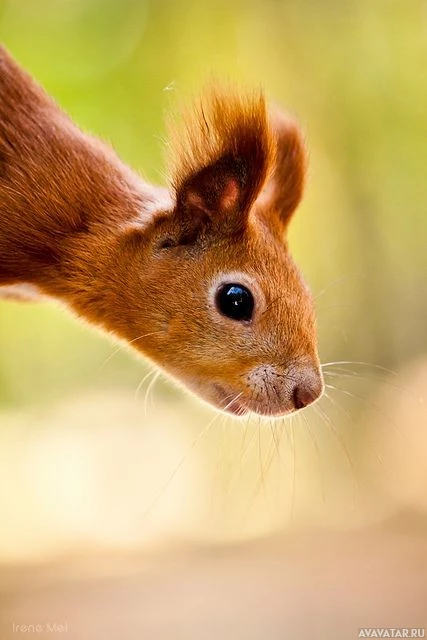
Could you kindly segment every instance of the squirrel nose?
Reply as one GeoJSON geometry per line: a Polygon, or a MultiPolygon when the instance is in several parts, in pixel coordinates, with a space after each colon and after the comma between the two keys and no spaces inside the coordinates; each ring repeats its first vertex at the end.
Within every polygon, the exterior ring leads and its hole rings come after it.
{"type": "Polygon", "coordinates": [[[321,380],[309,379],[297,384],[294,389],[292,398],[295,409],[298,410],[303,408],[311,404],[320,397],[323,387],[321,380]]]}

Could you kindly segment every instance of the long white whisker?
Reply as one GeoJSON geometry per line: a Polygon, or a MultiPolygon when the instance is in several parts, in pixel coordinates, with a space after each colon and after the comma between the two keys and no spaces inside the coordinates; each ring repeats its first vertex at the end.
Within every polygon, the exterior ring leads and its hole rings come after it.
{"type": "Polygon", "coordinates": [[[358,274],[349,274],[342,276],[341,276],[327,285],[319,292],[314,296],[314,300],[316,301],[322,296],[331,288],[351,278],[356,278],[363,277],[364,273],[360,273],[358,274]]]}
{"type": "Polygon", "coordinates": [[[144,414],[147,419],[148,411],[148,401],[150,393],[161,374],[161,371],[156,371],[155,375],[153,377],[150,381],[148,385],[145,393],[144,402],[144,414]]]}
{"type": "Polygon", "coordinates": [[[393,426],[399,436],[403,437],[397,424],[393,421],[391,417],[381,410],[379,407],[372,403],[362,396],[348,391],[334,385],[329,384],[325,384],[325,387],[343,394],[351,398],[353,398],[365,403],[369,407],[388,420],[393,426]]]}
{"type": "Polygon", "coordinates": [[[355,365],[371,367],[392,375],[398,376],[397,372],[377,364],[359,361],[337,361],[333,362],[321,363],[321,369],[338,365],[355,365]]]}
{"type": "MultiPolygon", "coordinates": [[[[223,414],[219,412],[216,412],[212,419],[197,435],[191,444],[189,449],[186,454],[184,454],[164,485],[155,498],[144,513],[144,517],[147,517],[166,491],[182,467],[191,452],[200,441],[203,436],[208,432],[211,427],[223,414]]],[[[229,402],[224,408],[225,409],[243,394],[239,394],[229,402]]]]}
{"type": "Polygon", "coordinates": [[[217,459],[214,471],[212,475],[211,491],[210,502],[210,514],[212,515],[214,508],[214,501],[216,486],[219,474],[219,470],[221,465],[222,459],[222,453],[224,449],[224,433],[223,429],[227,416],[222,415],[220,421],[219,428],[216,429],[215,434],[215,443],[216,447],[217,459]],[[220,436],[222,436],[221,442],[219,445],[220,436]]]}
{"type": "Polygon", "coordinates": [[[126,342],[127,343],[119,344],[114,350],[104,361],[99,368],[101,369],[106,366],[106,365],[116,354],[125,349],[127,345],[130,345],[135,342],[149,336],[161,333],[164,331],[160,330],[158,331],[150,332],[139,336],[131,340],[126,342]]]}
{"type": "Polygon", "coordinates": [[[242,441],[240,447],[239,466],[235,468],[232,475],[230,479],[230,485],[237,473],[239,473],[239,477],[242,477],[243,462],[250,449],[252,443],[256,436],[256,432],[254,429],[252,436],[247,441],[247,434],[249,430],[249,426],[253,418],[251,415],[248,415],[245,421],[244,432],[242,441]]]}
{"type": "MultiPolygon", "coordinates": [[[[347,417],[355,426],[357,429],[361,426],[352,415],[338,402],[330,395],[326,391],[324,395],[327,400],[347,417]]],[[[387,471],[384,461],[380,455],[376,450],[375,454],[379,463],[381,464],[383,468],[387,471]]]]}
{"type": "Polygon", "coordinates": [[[357,489],[360,494],[360,484],[357,475],[355,471],[354,465],[348,450],[338,432],[335,426],[330,418],[327,413],[322,410],[317,403],[314,407],[316,411],[323,419],[329,426],[331,431],[334,435],[337,442],[345,456],[351,472],[354,481],[357,489]]]}
{"type": "Polygon", "coordinates": [[[319,445],[317,439],[312,430],[310,426],[309,421],[305,413],[301,412],[302,417],[304,420],[308,434],[315,450],[316,456],[318,460],[319,466],[320,482],[320,486],[322,501],[324,508],[326,505],[326,500],[324,482],[324,472],[323,465],[321,457],[319,445]]]}
{"type": "Polygon", "coordinates": [[[403,386],[390,381],[380,377],[370,376],[363,375],[353,371],[347,371],[338,367],[331,371],[324,371],[324,376],[325,375],[337,378],[358,378],[364,380],[368,380],[376,382],[380,384],[384,384],[409,394],[418,397],[407,388],[403,386]]]}
{"type": "MultiPolygon", "coordinates": [[[[355,306],[355,303],[332,303],[334,304],[330,304],[320,307],[316,307],[316,309],[317,313],[322,312],[328,309],[335,308],[350,308],[355,306]]],[[[322,319],[321,317],[320,320],[322,319]]]]}
{"type": "Polygon", "coordinates": [[[260,471],[261,489],[262,487],[264,501],[271,520],[272,525],[274,521],[267,494],[266,481],[266,477],[264,469],[262,447],[261,442],[262,438],[261,425],[261,419],[259,419],[258,424],[258,454],[260,467],[260,471]]]}
{"type": "Polygon", "coordinates": [[[294,523],[295,517],[295,504],[296,482],[296,450],[295,437],[294,424],[293,420],[295,416],[290,416],[290,428],[291,446],[293,455],[292,478],[291,492],[290,515],[291,525],[295,524],[294,523]]]}
{"type": "Polygon", "coordinates": [[[152,370],[151,370],[142,378],[137,387],[134,394],[134,401],[136,402],[138,399],[139,394],[143,386],[146,381],[150,376],[154,376],[157,371],[158,370],[154,369],[152,370]]]}

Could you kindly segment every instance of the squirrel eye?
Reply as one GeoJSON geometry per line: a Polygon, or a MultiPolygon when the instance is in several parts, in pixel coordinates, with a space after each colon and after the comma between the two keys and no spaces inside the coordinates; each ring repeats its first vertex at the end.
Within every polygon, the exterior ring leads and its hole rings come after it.
{"type": "Polygon", "coordinates": [[[234,320],[241,321],[247,321],[251,319],[254,307],[254,301],[252,293],[243,285],[235,283],[231,283],[221,286],[217,293],[216,300],[216,304],[220,312],[224,315],[234,320]]]}

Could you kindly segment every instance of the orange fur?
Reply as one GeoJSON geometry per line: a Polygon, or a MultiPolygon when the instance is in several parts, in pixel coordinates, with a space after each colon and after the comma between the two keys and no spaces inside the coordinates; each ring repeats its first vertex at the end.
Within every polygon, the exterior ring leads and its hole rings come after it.
{"type": "Polygon", "coordinates": [[[81,132],[2,48],[0,59],[0,287],[28,284],[45,294],[63,300],[76,314],[128,341],[177,380],[214,405],[238,414],[249,410],[270,414],[284,414],[316,399],[323,389],[317,354],[315,321],[311,297],[282,240],[283,231],[302,195],[306,162],[304,148],[298,128],[283,116],[270,117],[261,92],[237,94],[228,89],[212,89],[185,117],[180,133],[172,133],[171,190],[149,185],[122,163],[108,146],[81,132]],[[251,322],[237,322],[217,311],[214,292],[224,282],[239,282],[251,290],[256,303],[251,322]]]}
{"type": "Polygon", "coordinates": [[[268,117],[264,96],[260,91],[241,95],[229,88],[213,85],[182,115],[180,126],[174,128],[170,120],[169,133],[171,151],[169,161],[172,184],[178,195],[201,169],[223,161],[224,158],[237,159],[239,163],[238,179],[242,182],[251,182],[251,190],[249,196],[249,202],[258,194],[273,166],[276,149],[276,145],[268,117]]]}

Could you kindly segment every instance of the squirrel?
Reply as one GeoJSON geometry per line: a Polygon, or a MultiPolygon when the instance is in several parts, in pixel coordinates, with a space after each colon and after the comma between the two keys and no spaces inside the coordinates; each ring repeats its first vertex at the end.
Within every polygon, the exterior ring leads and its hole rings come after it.
{"type": "Polygon", "coordinates": [[[181,128],[170,125],[170,186],[152,186],[126,166],[108,145],[81,131],[2,46],[0,50],[0,292],[36,293],[62,301],[76,315],[129,343],[173,379],[215,408],[240,417],[248,412],[277,417],[302,409],[322,396],[323,382],[317,349],[316,324],[312,296],[290,254],[286,240],[286,230],[303,193],[307,162],[306,148],[298,125],[279,110],[269,108],[261,90],[238,92],[229,87],[211,86],[182,116],[181,128]]]}

